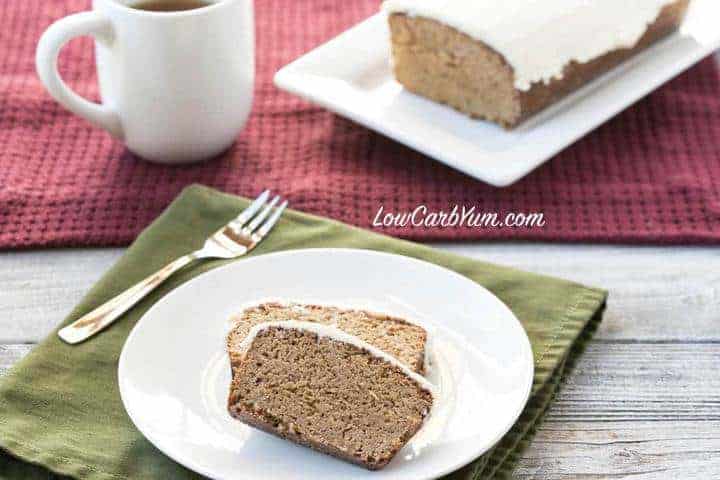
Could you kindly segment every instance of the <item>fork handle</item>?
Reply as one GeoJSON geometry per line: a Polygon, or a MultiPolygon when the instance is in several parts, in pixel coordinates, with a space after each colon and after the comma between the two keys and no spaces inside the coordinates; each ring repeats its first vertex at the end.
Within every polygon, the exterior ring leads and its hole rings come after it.
{"type": "Polygon", "coordinates": [[[94,335],[112,323],[133,306],[166,280],[176,272],[195,260],[199,257],[194,253],[190,253],[175,260],[167,265],[106,302],[67,326],[58,331],[60,338],[70,344],[80,343],[94,335]]]}

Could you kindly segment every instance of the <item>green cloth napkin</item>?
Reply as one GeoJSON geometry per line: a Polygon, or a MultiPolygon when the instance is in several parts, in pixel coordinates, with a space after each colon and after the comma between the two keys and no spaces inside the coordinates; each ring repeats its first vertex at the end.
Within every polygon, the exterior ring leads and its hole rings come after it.
{"type": "MultiPolygon", "coordinates": [[[[134,427],[123,408],[118,391],[116,370],[119,354],[129,331],[150,306],[171,290],[202,272],[221,265],[228,261],[208,261],[182,271],[108,329],[90,341],[77,346],[66,345],[53,333],[24,358],[0,380],[0,449],[0,478],[29,480],[54,478],[55,474],[95,480],[136,479],[194,479],[200,476],[175,463],[152,446],[134,427]]],[[[511,475],[521,450],[527,445],[567,372],[601,319],[606,297],[604,291],[557,279],[490,264],[439,251],[429,247],[376,234],[329,220],[288,210],[271,234],[251,254],[258,255],[281,250],[315,247],[350,247],[385,251],[418,258],[452,269],[489,289],[510,307],[525,327],[532,344],[535,363],[535,375],[531,398],[520,419],[497,446],[473,463],[447,477],[454,479],[506,478],[511,475]]],[[[77,318],[173,259],[200,246],[207,235],[234,217],[248,204],[247,200],[199,186],[191,186],[184,191],[156,221],[142,233],[119,261],[103,277],[71,313],[64,323],[77,318]]],[[[148,361],[152,361],[152,352],[148,352],[148,361]]]]}

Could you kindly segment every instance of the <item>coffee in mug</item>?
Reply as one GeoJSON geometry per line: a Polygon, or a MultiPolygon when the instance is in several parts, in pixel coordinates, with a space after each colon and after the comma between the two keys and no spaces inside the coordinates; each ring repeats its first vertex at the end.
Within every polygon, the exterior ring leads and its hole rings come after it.
{"type": "Polygon", "coordinates": [[[158,12],[169,12],[190,10],[207,7],[213,3],[209,1],[197,0],[142,0],[137,3],[129,5],[135,9],[158,12]]]}

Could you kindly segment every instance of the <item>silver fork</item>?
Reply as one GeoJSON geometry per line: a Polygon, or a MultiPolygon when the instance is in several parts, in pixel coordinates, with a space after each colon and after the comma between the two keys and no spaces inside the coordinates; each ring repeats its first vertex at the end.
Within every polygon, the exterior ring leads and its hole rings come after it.
{"type": "Polygon", "coordinates": [[[267,201],[270,195],[269,190],[265,190],[236,218],[207,238],[202,248],[175,260],[164,267],[59,331],[58,336],[67,343],[74,344],[84,341],[108,326],[176,272],[194,261],[213,258],[222,259],[231,259],[244,255],[254,248],[271,230],[289,203],[285,201],[276,207],[281,198],[277,195],[269,202],[267,201]]]}

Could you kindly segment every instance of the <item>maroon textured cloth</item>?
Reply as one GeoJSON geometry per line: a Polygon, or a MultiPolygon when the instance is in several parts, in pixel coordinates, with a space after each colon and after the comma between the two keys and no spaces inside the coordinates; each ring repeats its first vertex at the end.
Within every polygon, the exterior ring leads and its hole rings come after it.
{"type": "MultiPolygon", "coordinates": [[[[456,172],[386,138],[281,91],[271,84],[275,70],[378,10],[378,0],[264,0],[256,3],[258,76],[253,115],[234,148],[222,157],[194,167],[158,167],[135,158],[106,134],[63,110],[44,92],[34,72],[34,48],[40,34],[53,20],[88,7],[87,0],[6,0],[0,8],[0,247],[127,244],[189,183],[200,183],[251,197],[267,186],[289,197],[292,207],[369,228],[379,206],[399,213],[423,204],[438,211],[458,204],[484,211],[543,212],[547,224],[542,228],[387,228],[382,232],[414,239],[505,239],[655,243],[711,243],[720,241],[720,77],[716,63],[710,58],[645,99],[510,188],[497,190],[456,172]]],[[[66,48],[60,60],[64,78],[81,94],[97,99],[91,42],[77,39],[66,48]]]]}

